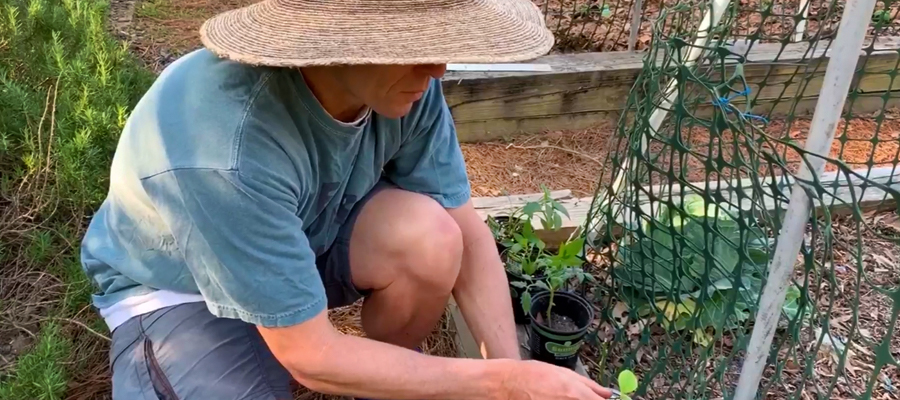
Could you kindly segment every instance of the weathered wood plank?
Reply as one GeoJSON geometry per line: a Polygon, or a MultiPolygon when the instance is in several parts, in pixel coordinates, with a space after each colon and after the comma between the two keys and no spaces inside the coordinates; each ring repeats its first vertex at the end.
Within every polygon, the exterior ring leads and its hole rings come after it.
{"type": "MultiPolygon", "coordinates": [[[[823,192],[822,200],[815,203],[813,209],[820,214],[827,208],[832,215],[845,215],[858,208],[862,211],[896,209],[900,200],[878,186],[881,185],[900,192],[900,166],[888,166],[869,169],[856,170],[849,178],[842,172],[825,172],[819,179],[823,192]]],[[[740,179],[690,183],[682,188],[681,185],[656,185],[645,188],[638,195],[638,204],[645,213],[650,213],[650,198],[660,198],[664,193],[672,193],[671,198],[675,201],[683,194],[696,193],[707,191],[716,192],[732,204],[739,204],[745,209],[749,209],[749,197],[763,202],[754,207],[758,210],[764,209],[768,215],[783,214],[786,210],[794,181],[793,177],[778,177],[761,182],[761,191],[755,191],[751,179],[740,179]]],[[[549,231],[542,229],[539,220],[532,222],[538,230],[537,234],[548,243],[556,244],[565,241],[577,229],[583,226],[591,206],[592,198],[576,198],[570,196],[556,199],[569,211],[570,218],[563,218],[563,228],[558,231],[549,231]]],[[[487,201],[478,199],[475,203],[489,205],[482,207],[476,206],[476,210],[484,220],[489,215],[495,216],[505,215],[525,203],[487,201]]],[[[623,217],[618,222],[623,223],[623,217]]]]}
{"type": "MultiPolygon", "coordinates": [[[[451,72],[443,78],[444,92],[456,124],[460,141],[471,142],[494,139],[519,133],[538,132],[545,130],[578,129],[602,123],[615,123],[636,80],[644,65],[644,54],[631,52],[603,52],[544,56],[534,62],[552,65],[553,72],[451,72]]],[[[756,100],[753,113],[782,115],[788,112],[798,115],[811,113],[821,86],[830,51],[827,42],[822,41],[813,52],[808,43],[780,44],[756,44],[750,52],[743,70],[756,100]]],[[[871,94],[900,89],[900,80],[893,79],[890,73],[898,63],[900,38],[880,38],[872,54],[861,53],[859,64],[866,73],[857,82],[861,92],[871,94]]],[[[870,101],[853,104],[856,113],[874,112],[884,106],[883,102],[870,101]]],[[[701,115],[710,113],[713,106],[709,103],[696,110],[701,115]]],[[[685,92],[693,90],[689,84],[685,92]]]]}
{"type": "MultiPolygon", "coordinates": [[[[502,208],[513,204],[520,205],[529,202],[542,200],[543,196],[542,192],[533,194],[513,195],[498,197],[481,197],[473,198],[473,203],[476,209],[483,209],[502,208]]],[[[550,191],[549,197],[555,200],[565,199],[571,197],[571,191],[567,189],[565,190],[550,191]]]]}

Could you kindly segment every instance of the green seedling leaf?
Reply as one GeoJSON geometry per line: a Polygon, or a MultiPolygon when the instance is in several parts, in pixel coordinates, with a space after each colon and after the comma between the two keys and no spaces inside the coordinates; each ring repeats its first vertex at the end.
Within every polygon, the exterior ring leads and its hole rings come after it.
{"type": "Polygon", "coordinates": [[[529,314],[531,309],[532,303],[532,297],[530,292],[526,290],[527,291],[524,291],[521,298],[521,302],[522,308],[525,313],[525,314],[529,314]]]}
{"type": "Polygon", "coordinates": [[[551,203],[553,208],[560,213],[564,215],[568,218],[570,217],[568,212],[567,209],[560,203],[555,201],[551,203]]]}
{"type": "Polygon", "coordinates": [[[627,395],[636,391],[638,387],[638,382],[637,378],[633,372],[629,370],[622,370],[618,376],[618,382],[619,390],[625,399],[627,395]]]}
{"type": "Polygon", "coordinates": [[[525,204],[525,205],[522,209],[522,213],[530,216],[539,211],[540,211],[540,204],[536,202],[529,202],[525,204]]]}
{"type": "Polygon", "coordinates": [[[509,284],[517,288],[523,289],[527,287],[526,283],[518,281],[513,281],[509,282],[509,284]]]}

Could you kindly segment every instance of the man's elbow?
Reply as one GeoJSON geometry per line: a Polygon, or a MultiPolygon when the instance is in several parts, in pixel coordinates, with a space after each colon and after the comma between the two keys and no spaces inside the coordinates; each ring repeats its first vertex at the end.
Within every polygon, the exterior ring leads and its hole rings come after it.
{"type": "Polygon", "coordinates": [[[297,382],[312,391],[327,393],[329,369],[329,361],[334,359],[334,349],[341,334],[334,329],[327,317],[327,311],[308,321],[298,325],[281,328],[257,328],[273,355],[288,371],[297,382]]]}

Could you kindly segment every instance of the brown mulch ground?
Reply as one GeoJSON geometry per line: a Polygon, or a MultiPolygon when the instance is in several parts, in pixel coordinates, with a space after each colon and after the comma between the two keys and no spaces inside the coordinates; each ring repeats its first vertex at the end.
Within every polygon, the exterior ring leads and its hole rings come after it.
{"type": "MultiPolygon", "coordinates": [[[[575,196],[588,197],[595,192],[601,172],[609,163],[608,154],[611,149],[620,147],[619,142],[610,141],[615,129],[611,126],[599,126],[588,130],[550,132],[545,134],[525,135],[508,142],[491,142],[462,145],[475,196],[496,196],[505,194],[538,193],[542,183],[553,189],[571,189],[575,196]]],[[[896,165],[900,162],[900,119],[887,119],[879,126],[872,118],[859,118],[840,122],[829,156],[844,162],[852,169],[896,165]]],[[[733,141],[727,133],[712,141],[707,130],[692,129],[686,130],[685,141],[697,154],[686,156],[685,161],[672,165],[673,172],[677,174],[684,170],[685,179],[692,182],[703,181],[709,156],[721,153],[726,160],[735,153],[727,147],[733,141]]],[[[773,137],[790,137],[801,147],[809,130],[810,119],[798,119],[789,125],[783,119],[769,122],[764,132],[773,137]]],[[[799,167],[800,153],[781,144],[773,146],[779,154],[785,154],[791,171],[799,167]]],[[[668,159],[681,153],[655,142],[650,147],[663,157],[656,164],[665,167],[668,159]]],[[[828,162],[825,170],[832,171],[837,170],[837,164],[828,162]]],[[[611,172],[607,169],[603,178],[609,178],[611,172]]],[[[772,166],[778,174],[783,168],[772,166]]]]}

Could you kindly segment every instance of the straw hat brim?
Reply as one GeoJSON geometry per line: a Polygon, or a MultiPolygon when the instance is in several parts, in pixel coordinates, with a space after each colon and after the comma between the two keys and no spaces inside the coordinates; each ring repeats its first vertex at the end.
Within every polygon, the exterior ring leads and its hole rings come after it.
{"type": "Polygon", "coordinates": [[[539,9],[529,0],[266,0],[249,6],[224,12],[206,21],[200,31],[202,42],[210,51],[222,57],[249,64],[285,67],[344,64],[420,64],[516,62],[534,59],[549,52],[554,42],[553,35],[546,27],[539,9]]]}

